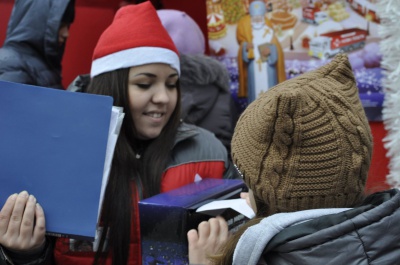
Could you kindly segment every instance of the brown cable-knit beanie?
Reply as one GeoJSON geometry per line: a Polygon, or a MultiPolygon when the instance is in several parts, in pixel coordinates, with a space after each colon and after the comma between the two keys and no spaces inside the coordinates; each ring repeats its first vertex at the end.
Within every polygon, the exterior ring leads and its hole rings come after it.
{"type": "Polygon", "coordinates": [[[346,54],[339,54],[332,61],[320,68],[281,83],[262,94],[245,109],[236,126],[232,141],[232,155],[233,161],[244,176],[245,181],[257,199],[268,205],[270,214],[278,212],[288,212],[306,209],[336,207],[350,207],[362,200],[372,154],[372,137],[368,122],[361,104],[352,70],[346,54]]]}

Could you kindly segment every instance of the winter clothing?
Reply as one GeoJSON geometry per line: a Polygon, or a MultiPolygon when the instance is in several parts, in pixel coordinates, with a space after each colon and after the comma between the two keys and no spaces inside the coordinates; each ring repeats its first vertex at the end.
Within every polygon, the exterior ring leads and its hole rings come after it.
{"type": "Polygon", "coordinates": [[[238,115],[237,111],[230,93],[229,86],[229,78],[227,70],[220,62],[205,55],[200,54],[198,55],[181,55],[181,69],[182,73],[180,81],[181,83],[182,105],[182,117],[185,122],[192,123],[213,132],[216,136],[224,145],[230,154],[230,144],[234,128],[238,115]]]}
{"type": "Polygon", "coordinates": [[[62,18],[61,21],[68,24],[72,24],[75,18],[75,0],[70,0],[65,10],[62,18]]]}
{"type": "Polygon", "coordinates": [[[398,224],[400,219],[400,194],[399,190],[394,189],[387,191],[376,193],[368,197],[361,206],[349,210],[337,208],[333,209],[322,209],[301,211],[292,213],[284,213],[276,214],[264,219],[258,224],[251,227],[243,234],[236,247],[233,264],[266,264],[270,265],[281,264],[294,264],[298,265],[315,264],[333,265],[338,264],[354,265],[359,264],[398,264],[400,257],[400,228],[398,224]]]}
{"type": "Polygon", "coordinates": [[[226,179],[235,179],[240,178],[233,166],[232,162],[228,158],[227,153],[223,146],[213,134],[208,131],[196,126],[183,123],[180,127],[175,141],[175,145],[168,165],[163,177],[161,185],[161,191],[166,192],[187,184],[193,183],[196,174],[203,178],[220,178],[221,175],[226,179]]]}
{"type": "Polygon", "coordinates": [[[93,54],[91,72],[91,77],[118,69],[125,68],[152,63],[162,63],[169,64],[173,68],[180,72],[178,51],[165,28],[161,25],[160,21],[150,1],[138,5],[129,5],[118,10],[111,25],[103,32],[98,41],[93,54]]]}
{"type": "MultiPolygon", "coordinates": [[[[91,76],[96,78],[100,74],[118,69],[153,63],[164,63],[169,64],[179,72],[180,66],[176,48],[158,19],[154,8],[149,1],[141,4],[125,6],[117,11],[114,21],[105,31],[100,38],[94,52],[91,72],[91,76]]],[[[161,179],[160,191],[165,192],[193,182],[200,178],[239,178],[238,174],[233,168],[226,150],[220,141],[210,132],[197,126],[180,123],[174,140],[171,135],[167,140],[172,142],[165,155],[167,165],[161,179]]],[[[54,253],[55,264],[65,265],[70,264],[92,264],[95,253],[90,243],[62,238],[56,239],[54,252],[50,251],[51,243],[44,253],[54,253]]],[[[132,209],[124,209],[132,212],[130,241],[129,249],[125,253],[130,255],[128,265],[141,264],[140,231],[138,210],[137,203],[142,193],[142,187],[136,177],[120,173],[113,175],[111,170],[111,181],[118,177],[126,178],[128,184],[131,179],[132,190],[131,201],[132,209]]],[[[121,250],[117,248],[119,242],[114,242],[110,251],[106,264],[110,264],[112,255],[121,250]]],[[[40,259],[29,262],[29,264],[44,264],[52,258],[49,254],[47,259],[40,259]]],[[[108,226],[108,212],[102,213],[102,221],[108,226]]],[[[134,165],[133,159],[140,159],[140,155],[132,158],[131,163],[123,161],[127,167],[134,165]]],[[[173,122],[176,121],[178,127],[179,116],[174,112],[173,122]]],[[[134,145],[146,145],[146,140],[141,140],[134,145]]],[[[121,142],[121,136],[117,144],[128,145],[129,141],[121,142]]],[[[171,126],[170,131],[173,136],[175,126],[171,126]]],[[[112,241],[113,232],[114,226],[110,225],[112,241]]],[[[129,201],[129,194],[126,195],[125,201],[129,201]]],[[[153,105],[166,103],[151,102],[153,105]]],[[[152,163],[150,166],[155,167],[160,166],[152,163]]],[[[143,175],[141,181],[149,175],[143,175]]],[[[173,89],[177,90],[180,88],[174,86],[173,89]]],[[[80,86],[85,87],[84,81],[80,86]]],[[[116,194],[112,190],[111,195],[116,194]]],[[[127,126],[125,122],[122,126],[127,126]]]]}
{"type": "Polygon", "coordinates": [[[8,81],[55,88],[62,88],[61,67],[61,62],[64,51],[65,43],[60,46],[58,39],[58,33],[61,23],[63,17],[64,11],[68,10],[64,19],[70,21],[74,19],[73,10],[73,6],[69,5],[70,1],[62,0],[34,1],[36,0],[16,0],[9,20],[6,37],[3,47],[0,50],[0,80],[8,81]]]}
{"type": "Polygon", "coordinates": [[[271,213],[296,211],[305,209],[347,207],[359,203],[362,199],[372,153],[372,137],[368,122],[359,98],[356,83],[346,54],[339,54],[335,59],[321,68],[284,82],[264,93],[246,109],[238,121],[232,141],[232,154],[233,160],[243,174],[247,184],[253,191],[255,196],[270,208],[271,213]]]}
{"type": "Polygon", "coordinates": [[[316,70],[286,81],[263,93],[244,111],[237,124],[232,142],[232,157],[250,189],[253,191],[258,208],[257,216],[268,216],[259,223],[248,227],[237,242],[233,257],[233,264],[325,264],[396,264],[400,256],[400,228],[396,225],[400,219],[400,194],[398,190],[392,190],[375,194],[365,199],[363,203],[365,186],[372,153],[372,137],[367,119],[359,98],[355,79],[346,54],[339,54],[330,62],[316,70]]]}

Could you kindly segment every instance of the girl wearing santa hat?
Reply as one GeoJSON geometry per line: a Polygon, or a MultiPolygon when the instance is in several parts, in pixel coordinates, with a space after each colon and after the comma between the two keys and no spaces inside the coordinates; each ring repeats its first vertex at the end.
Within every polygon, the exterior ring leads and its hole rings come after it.
{"type": "Polygon", "coordinates": [[[13,261],[18,264],[105,264],[141,264],[140,228],[138,214],[138,200],[183,186],[202,178],[238,178],[237,174],[228,158],[227,151],[220,141],[211,133],[203,129],[180,122],[180,90],[179,86],[180,66],[178,52],[173,42],[162,25],[154,8],[149,1],[141,4],[122,7],[116,14],[112,24],[103,32],[94,50],[91,72],[91,81],[87,92],[97,94],[113,96],[115,106],[123,107],[125,116],[116,146],[108,185],[106,191],[101,216],[101,236],[96,244],[65,238],[45,238],[44,210],[31,201],[26,192],[7,202],[5,207],[12,208],[14,204],[25,209],[25,214],[21,213],[21,223],[30,223],[30,233],[6,233],[9,238],[0,237],[1,246],[0,259],[13,261]]]}

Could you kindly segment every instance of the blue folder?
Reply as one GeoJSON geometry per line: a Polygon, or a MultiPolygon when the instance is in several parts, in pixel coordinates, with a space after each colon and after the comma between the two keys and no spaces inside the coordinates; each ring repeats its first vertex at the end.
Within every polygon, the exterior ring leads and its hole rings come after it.
{"type": "Polygon", "coordinates": [[[79,238],[91,239],[95,236],[104,166],[113,99],[107,96],[87,94],[0,81],[0,209],[10,195],[25,190],[36,197],[38,202],[44,209],[46,217],[46,230],[48,234],[79,238]]]}

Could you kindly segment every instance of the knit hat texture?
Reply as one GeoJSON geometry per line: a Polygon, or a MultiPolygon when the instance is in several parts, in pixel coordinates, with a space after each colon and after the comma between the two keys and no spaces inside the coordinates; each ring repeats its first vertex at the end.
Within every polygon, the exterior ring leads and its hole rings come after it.
{"type": "Polygon", "coordinates": [[[190,55],[203,54],[205,53],[205,38],[203,33],[199,26],[194,19],[184,12],[176,10],[168,9],[162,9],[157,11],[159,18],[174,42],[180,54],[190,55]]]}
{"type": "Polygon", "coordinates": [[[289,212],[307,209],[324,208],[351,207],[362,200],[372,154],[372,137],[368,121],[358,95],[358,91],[351,67],[346,54],[339,54],[332,61],[317,69],[281,83],[262,94],[245,109],[237,123],[232,141],[232,155],[233,161],[241,172],[248,187],[252,189],[256,198],[268,205],[270,214],[278,212],[289,212]]]}
{"type": "Polygon", "coordinates": [[[161,23],[156,11],[150,1],[135,5],[128,5],[120,8],[117,12],[110,26],[101,35],[94,50],[91,71],[91,77],[107,72],[123,68],[127,68],[154,63],[163,63],[168,64],[180,73],[179,58],[178,52],[170,36],[161,23]]]}

